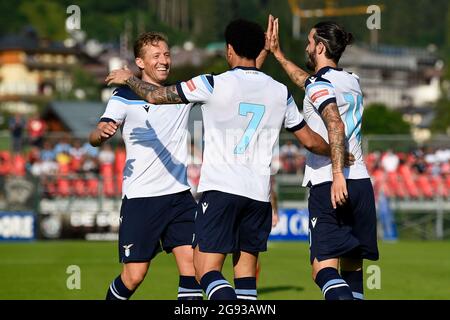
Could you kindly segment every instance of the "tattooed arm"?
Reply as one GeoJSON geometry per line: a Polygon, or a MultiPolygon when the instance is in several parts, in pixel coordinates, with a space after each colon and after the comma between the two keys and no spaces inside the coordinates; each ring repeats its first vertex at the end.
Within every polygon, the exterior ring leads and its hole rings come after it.
{"type": "Polygon", "coordinates": [[[135,76],[128,78],[125,82],[134,92],[145,100],[153,104],[173,104],[182,103],[181,99],[177,92],[176,86],[172,85],[167,87],[158,87],[150,83],[145,82],[135,76]]]}
{"type": "Polygon", "coordinates": [[[299,87],[303,89],[305,89],[305,83],[310,74],[305,71],[286,58],[283,53],[280,50],[278,53],[274,53],[274,55],[277,60],[283,68],[293,82],[299,87]]]}
{"type": "Polygon", "coordinates": [[[128,85],[134,92],[145,100],[153,104],[173,104],[182,103],[182,100],[178,94],[175,86],[159,87],[153,84],[143,81],[132,74],[131,70],[125,69],[121,69],[119,70],[115,70],[110,73],[105,80],[108,84],[108,85],[115,84],[123,85],[124,84],[128,85]]]}
{"type": "Polygon", "coordinates": [[[270,50],[274,55],[277,60],[281,65],[292,81],[299,87],[303,89],[305,88],[305,82],[310,75],[310,74],[305,71],[286,58],[283,53],[280,47],[279,41],[278,22],[278,18],[273,20],[273,16],[269,16],[269,22],[268,33],[270,32],[269,36],[270,50]],[[272,26],[269,25],[272,23],[272,26]]]}
{"type": "Polygon", "coordinates": [[[322,118],[327,128],[330,148],[332,166],[333,182],[331,189],[331,198],[334,209],[338,205],[343,205],[346,201],[348,195],[345,178],[343,172],[345,157],[345,128],[339,113],[337,105],[334,103],[330,103],[322,110],[322,118]]]}

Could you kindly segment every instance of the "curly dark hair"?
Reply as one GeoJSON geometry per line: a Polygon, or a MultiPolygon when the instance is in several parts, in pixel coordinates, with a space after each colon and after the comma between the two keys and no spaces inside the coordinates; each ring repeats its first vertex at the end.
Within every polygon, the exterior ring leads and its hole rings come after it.
{"type": "Polygon", "coordinates": [[[229,23],[225,31],[225,39],[226,43],[232,46],[237,55],[251,60],[256,59],[264,47],[265,43],[265,36],[264,32],[262,28],[259,24],[249,21],[242,19],[238,19],[229,23]]]}

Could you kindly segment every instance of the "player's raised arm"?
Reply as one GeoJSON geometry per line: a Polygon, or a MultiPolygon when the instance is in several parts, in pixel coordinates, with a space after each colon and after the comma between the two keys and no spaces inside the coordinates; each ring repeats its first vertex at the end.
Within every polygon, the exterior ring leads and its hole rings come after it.
{"type": "Polygon", "coordinates": [[[135,93],[150,103],[155,104],[175,104],[183,102],[177,91],[176,86],[159,87],[150,83],[144,81],[140,79],[133,75],[131,71],[127,69],[117,69],[119,70],[114,70],[106,77],[105,81],[109,85],[126,85],[130,87],[135,93]]]}
{"type": "Polygon", "coordinates": [[[272,15],[269,15],[267,29],[265,35],[265,44],[259,55],[256,59],[256,66],[259,70],[261,68],[265,61],[265,60],[270,52],[270,41],[273,30],[273,21],[274,19],[272,15]]]}
{"type": "Polygon", "coordinates": [[[124,84],[131,88],[136,94],[152,104],[175,104],[202,103],[206,103],[211,96],[214,90],[214,76],[207,74],[197,76],[186,82],[180,82],[175,85],[164,87],[160,87],[143,81],[136,77],[127,69],[113,70],[105,80],[110,85],[115,84],[119,85],[124,84]]]}
{"type": "Polygon", "coordinates": [[[270,30],[269,46],[270,50],[293,82],[300,88],[304,89],[306,80],[310,75],[309,73],[300,68],[295,64],[286,58],[280,47],[279,40],[279,29],[278,18],[275,19],[271,16],[269,16],[269,26],[272,18],[272,27],[267,29],[270,30]]]}

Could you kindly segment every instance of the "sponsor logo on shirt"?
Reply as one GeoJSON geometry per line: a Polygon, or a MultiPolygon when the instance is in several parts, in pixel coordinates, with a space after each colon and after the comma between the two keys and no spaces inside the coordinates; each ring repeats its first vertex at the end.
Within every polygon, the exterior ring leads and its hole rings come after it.
{"type": "Polygon", "coordinates": [[[188,88],[191,92],[197,89],[196,88],[196,87],[194,82],[192,81],[194,80],[190,80],[186,82],[188,88]]]}
{"type": "Polygon", "coordinates": [[[327,89],[323,89],[321,90],[320,90],[315,93],[311,96],[311,100],[314,102],[319,98],[324,96],[329,95],[329,91],[327,89]]]}

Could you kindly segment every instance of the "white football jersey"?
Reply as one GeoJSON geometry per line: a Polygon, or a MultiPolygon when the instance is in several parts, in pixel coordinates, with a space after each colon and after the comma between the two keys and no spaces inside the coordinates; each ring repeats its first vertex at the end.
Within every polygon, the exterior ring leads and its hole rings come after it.
{"type": "Polygon", "coordinates": [[[183,104],[171,105],[153,105],[143,100],[127,87],[119,87],[114,93],[107,105],[106,110],[100,121],[108,121],[113,120],[117,123],[121,123],[122,136],[126,147],[126,162],[123,175],[122,197],[135,198],[159,196],[181,192],[189,189],[187,178],[188,140],[188,132],[187,127],[189,112],[192,106],[183,104]]]}
{"type": "MultiPolygon", "coordinates": [[[[306,91],[304,100],[303,109],[304,116],[307,123],[310,128],[319,134],[328,142],[328,132],[320,114],[329,103],[336,103],[345,126],[346,144],[347,150],[355,155],[355,163],[350,167],[344,169],[344,174],[347,179],[361,179],[369,177],[364,161],[362,152],[361,133],[361,129],[362,117],[364,109],[363,104],[363,97],[359,82],[359,78],[354,74],[339,69],[328,67],[324,67],[318,71],[318,73],[308,78],[305,84],[306,91]]],[[[326,182],[332,181],[332,166],[330,157],[322,156],[308,152],[304,177],[303,186],[314,185],[326,182]]]]}
{"type": "Polygon", "coordinates": [[[198,191],[216,190],[266,202],[270,201],[270,169],[273,149],[278,141],[279,133],[283,123],[288,130],[295,131],[300,129],[306,124],[286,86],[276,81],[256,68],[238,67],[219,75],[202,75],[177,85],[178,92],[184,103],[201,103],[204,123],[204,148],[203,161],[198,191]]]}

